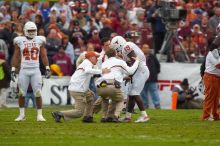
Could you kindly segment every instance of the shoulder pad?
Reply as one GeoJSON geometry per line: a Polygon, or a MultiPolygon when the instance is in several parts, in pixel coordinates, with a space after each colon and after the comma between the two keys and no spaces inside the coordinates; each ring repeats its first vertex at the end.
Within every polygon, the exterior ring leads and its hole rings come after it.
{"type": "Polygon", "coordinates": [[[18,36],[14,38],[13,43],[17,45],[19,45],[24,41],[25,41],[26,38],[23,36],[18,36]]]}
{"type": "Polygon", "coordinates": [[[37,42],[39,42],[41,44],[45,44],[46,42],[46,38],[43,36],[36,36],[36,38],[35,38],[37,42]]]}

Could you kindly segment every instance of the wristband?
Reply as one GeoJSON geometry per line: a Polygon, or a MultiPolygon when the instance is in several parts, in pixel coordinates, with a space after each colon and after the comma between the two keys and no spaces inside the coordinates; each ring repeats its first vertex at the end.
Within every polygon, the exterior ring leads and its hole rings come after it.
{"type": "Polygon", "coordinates": [[[50,70],[50,67],[48,66],[46,66],[46,69],[50,70]]]}
{"type": "Polygon", "coordinates": [[[13,67],[12,66],[11,71],[15,71],[16,69],[17,68],[13,67]]]}

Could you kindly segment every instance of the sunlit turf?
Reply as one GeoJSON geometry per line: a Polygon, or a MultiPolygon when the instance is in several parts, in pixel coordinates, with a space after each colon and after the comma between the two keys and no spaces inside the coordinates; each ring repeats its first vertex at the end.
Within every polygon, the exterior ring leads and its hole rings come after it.
{"type": "MultiPolygon", "coordinates": [[[[149,145],[154,146],[158,145],[169,146],[180,146],[184,145],[189,146],[216,146],[220,145],[220,121],[218,122],[201,121],[202,110],[179,110],[175,111],[167,110],[156,110],[152,109],[147,111],[151,118],[151,120],[147,123],[100,123],[100,114],[94,116],[96,123],[82,123],[81,118],[61,123],[55,123],[51,115],[52,111],[68,109],[72,108],[68,106],[66,107],[45,107],[43,111],[44,115],[47,120],[46,122],[36,122],[36,113],[35,109],[29,108],[26,111],[26,121],[20,122],[14,122],[14,120],[18,114],[18,109],[16,108],[0,109],[0,146],[30,146],[34,145],[39,146],[41,145],[50,146],[111,146],[115,145],[122,146],[144,146],[149,145]]],[[[133,116],[133,121],[140,115],[135,113],[133,116]]]]}

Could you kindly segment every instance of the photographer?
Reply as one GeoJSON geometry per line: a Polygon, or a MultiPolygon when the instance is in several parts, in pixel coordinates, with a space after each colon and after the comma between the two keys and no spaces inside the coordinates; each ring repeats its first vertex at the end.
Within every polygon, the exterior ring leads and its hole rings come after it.
{"type": "Polygon", "coordinates": [[[199,95],[196,92],[195,94],[195,89],[191,88],[189,88],[188,78],[187,80],[186,78],[179,84],[181,85],[176,85],[173,90],[173,92],[177,92],[178,93],[177,104],[177,109],[202,109],[203,107],[202,100],[200,99],[195,99],[193,98],[199,95]]]}

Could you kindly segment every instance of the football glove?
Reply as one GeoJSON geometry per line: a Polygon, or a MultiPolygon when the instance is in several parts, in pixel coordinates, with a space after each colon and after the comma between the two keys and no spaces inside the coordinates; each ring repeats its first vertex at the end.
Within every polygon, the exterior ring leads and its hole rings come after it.
{"type": "Polygon", "coordinates": [[[51,75],[51,73],[50,69],[46,69],[45,74],[45,78],[49,79],[51,75]]]}

